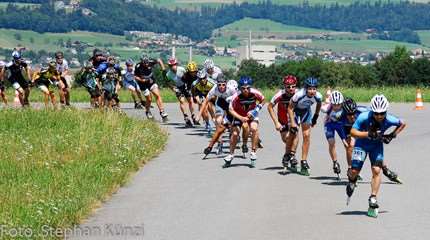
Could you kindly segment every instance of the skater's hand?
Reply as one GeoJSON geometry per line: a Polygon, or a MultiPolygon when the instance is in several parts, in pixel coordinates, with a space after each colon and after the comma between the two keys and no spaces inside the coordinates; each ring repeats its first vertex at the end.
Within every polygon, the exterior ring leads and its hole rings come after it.
{"type": "Polygon", "coordinates": [[[248,122],[249,120],[249,118],[247,117],[242,117],[242,115],[239,119],[240,121],[244,123],[244,122],[248,122]]]}
{"type": "Polygon", "coordinates": [[[368,138],[372,140],[377,140],[381,138],[380,133],[379,135],[378,131],[370,130],[368,132],[368,138]]]}
{"type": "Polygon", "coordinates": [[[383,143],[388,144],[392,141],[392,138],[393,140],[396,136],[393,132],[392,134],[386,135],[385,134],[382,138],[383,143]]]}
{"type": "Polygon", "coordinates": [[[278,121],[275,126],[275,128],[277,131],[281,131],[282,130],[282,126],[278,121]]]}

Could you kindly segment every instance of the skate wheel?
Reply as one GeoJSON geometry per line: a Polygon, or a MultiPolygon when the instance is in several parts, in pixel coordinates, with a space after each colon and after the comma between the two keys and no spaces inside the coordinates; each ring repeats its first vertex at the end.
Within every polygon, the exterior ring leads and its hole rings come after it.
{"type": "Polygon", "coordinates": [[[377,218],[378,214],[379,213],[378,208],[369,208],[368,211],[367,215],[370,217],[377,218]]]}

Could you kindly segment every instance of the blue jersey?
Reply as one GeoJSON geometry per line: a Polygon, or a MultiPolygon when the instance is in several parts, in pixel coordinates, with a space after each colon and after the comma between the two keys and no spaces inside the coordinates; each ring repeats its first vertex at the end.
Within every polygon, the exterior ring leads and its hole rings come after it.
{"type": "MultiPolygon", "coordinates": [[[[343,124],[343,126],[350,129],[353,126],[354,122],[350,122],[347,117],[347,115],[345,111],[344,110],[340,120],[343,124]]],[[[367,107],[363,106],[357,106],[356,112],[355,115],[355,119],[357,119],[360,114],[364,112],[368,112],[370,111],[367,107]]]]}
{"type": "MultiPolygon", "coordinates": [[[[97,67],[96,72],[99,76],[100,75],[104,74],[108,68],[109,67],[107,62],[103,62],[97,67]]],[[[115,64],[114,67],[116,71],[120,74],[121,70],[120,66],[117,64],[115,64]]]]}
{"type": "MultiPolygon", "coordinates": [[[[369,111],[370,112],[364,112],[360,114],[354,124],[353,124],[352,128],[356,129],[360,131],[366,132],[370,130],[375,130],[383,134],[387,129],[393,126],[399,127],[403,123],[400,119],[388,113],[382,123],[378,123],[375,119],[374,121],[373,112],[369,111]]],[[[377,144],[383,144],[378,140],[372,140],[368,138],[358,138],[356,141],[356,146],[367,146],[377,144]]]]}

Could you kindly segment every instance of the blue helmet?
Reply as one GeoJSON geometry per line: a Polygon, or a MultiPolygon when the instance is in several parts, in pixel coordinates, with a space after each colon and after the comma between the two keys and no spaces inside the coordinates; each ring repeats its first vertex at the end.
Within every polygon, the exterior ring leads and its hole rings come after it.
{"type": "Polygon", "coordinates": [[[240,76],[239,83],[239,87],[245,86],[249,85],[248,86],[253,84],[253,81],[251,77],[246,76],[242,76],[241,78],[240,76]]]}
{"type": "Polygon", "coordinates": [[[318,85],[318,79],[313,77],[310,77],[306,79],[305,82],[305,88],[312,87],[317,87],[318,85]]]}

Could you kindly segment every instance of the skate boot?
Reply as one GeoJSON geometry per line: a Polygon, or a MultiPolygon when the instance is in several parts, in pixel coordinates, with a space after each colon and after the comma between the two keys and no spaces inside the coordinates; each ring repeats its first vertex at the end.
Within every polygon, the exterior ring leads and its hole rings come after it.
{"type": "Polygon", "coordinates": [[[185,127],[189,128],[193,127],[193,125],[191,121],[188,117],[185,117],[184,119],[185,123],[185,127]]]}
{"type": "Polygon", "coordinates": [[[219,142],[218,144],[217,151],[217,155],[221,155],[223,152],[223,142],[219,142]]]}
{"type": "Polygon", "coordinates": [[[301,162],[301,166],[300,173],[303,175],[308,176],[310,175],[309,170],[310,167],[309,166],[306,160],[302,160],[301,162]]]}
{"type": "Polygon", "coordinates": [[[402,184],[402,182],[398,177],[397,173],[394,172],[389,169],[386,166],[382,168],[383,172],[383,173],[390,181],[400,184],[402,184]]]}
{"type": "Polygon", "coordinates": [[[333,170],[336,175],[337,173],[337,179],[340,180],[340,175],[341,171],[340,164],[339,165],[338,161],[333,161],[333,170]]]}
{"type": "Polygon", "coordinates": [[[212,147],[208,146],[208,147],[204,149],[204,155],[203,159],[204,159],[211,153],[212,149],[212,147]]]}
{"type": "Polygon", "coordinates": [[[377,218],[379,211],[379,206],[375,195],[371,195],[369,198],[368,203],[369,201],[369,206],[367,215],[370,217],[377,218]]]}
{"type": "Polygon", "coordinates": [[[247,154],[249,150],[248,149],[247,145],[245,144],[242,145],[242,151],[244,159],[246,156],[246,152],[247,154]]]}
{"type": "Polygon", "coordinates": [[[168,114],[163,111],[161,111],[160,114],[161,117],[163,122],[167,122],[168,120],[168,114]]]}
{"type": "Polygon", "coordinates": [[[198,121],[197,120],[194,114],[192,114],[192,120],[194,125],[200,126],[200,122],[198,121]]]}
{"type": "Polygon", "coordinates": [[[223,166],[223,168],[226,168],[230,167],[231,163],[233,159],[233,155],[232,154],[228,154],[224,159],[224,163],[225,162],[223,166]]]}
{"type": "Polygon", "coordinates": [[[140,104],[142,103],[135,102],[134,108],[137,109],[141,109],[144,107],[140,104]]]}
{"type": "Polygon", "coordinates": [[[297,166],[298,162],[296,158],[295,159],[295,155],[294,153],[290,153],[290,166],[289,170],[292,172],[297,173],[297,166]]]}
{"type": "Polygon", "coordinates": [[[152,120],[153,119],[153,115],[152,115],[151,111],[146,111],[146,114],[147,118],[152,120]]]}
{"type": "Polygon", "coordinates": [[[356,184],[357,180],[357,178],[353,179],[352,178],[349,174],[348,176],[349,182],[348,182],[346,187],[347,201],[347,205],[349,205],[350,199],[353,194],[354,191],[357,186],[356,184]]]}
{"type": "Polygon", "coordinates": [[[255,168],[255,163],[257,159],[257,156],[255,151],[251,151],[250,154],[250,162],[251,160],[250,164],[250,168],[255,168]]]}

